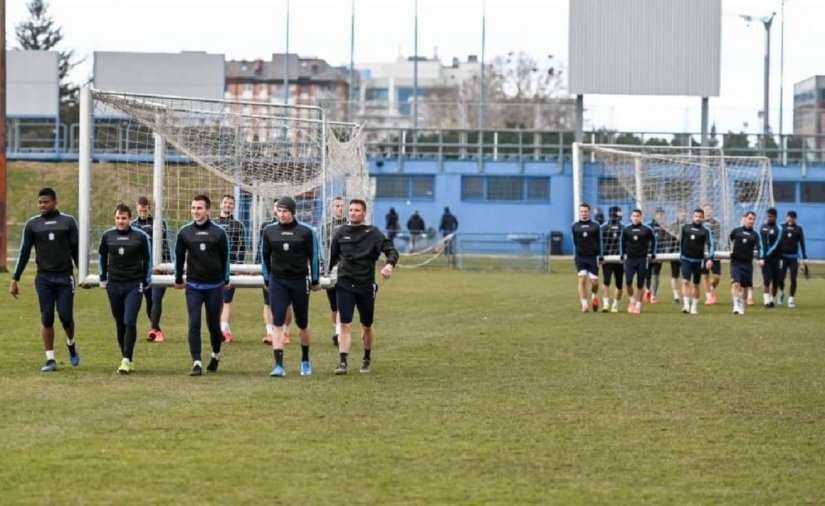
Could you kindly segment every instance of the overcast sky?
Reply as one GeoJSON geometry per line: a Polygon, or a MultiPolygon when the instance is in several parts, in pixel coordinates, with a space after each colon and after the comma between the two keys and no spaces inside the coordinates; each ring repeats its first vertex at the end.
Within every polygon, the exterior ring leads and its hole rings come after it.
{"type": "MultiPolygon", "coordinates": [[[[57,24],[64,29],[64,44],[87,62],[77,72],[78,79],[90,75],[91,54],[96,50],[158,52],[203,51],[225,55],[227,59],[270,58],[271,53],[285,51],[286,0],[50,0],[48,9],[57,24]]],[[[782,0],[723,0],[721,96],[710,100],[711,118],[721,130],[759,132],[761,128],[757,114],[763,103],[764,28],[761,23],[748,26],[739,14],[761,16],[777,12],[772,32],[771,77],[771,114],[774,131],[778,131],[781,13],[782,0]]],[[[486,59],[520,49],[540,59],[551,53],[566,65],[569,0],[486,0],[487,28],[486,59]]],[[[588,96],[585,100],[588,125],[643,131],[699,130],[699,97],[640,97],[588,96]]],[[[419,54],[430,57],[436,54],[445,62],[481,52],[482,0],[418,0],[419,54]]],[[[355,63],[387,62],[414,54],[414,0],[355,0],[355,63]]],[[[814,75],[825,74],[825,28],[825,0],[785,0],[784,132],[791,132],[793,83],[814,75]]],[[[335,65],[348,65],[350,57],[350,25],[352,0],[290,0],[290,52],[323,58],[335,65]]],[[[15,47],[14,26],[27,17],[26,0],[7,0],[7,41],[15,47]]]]}

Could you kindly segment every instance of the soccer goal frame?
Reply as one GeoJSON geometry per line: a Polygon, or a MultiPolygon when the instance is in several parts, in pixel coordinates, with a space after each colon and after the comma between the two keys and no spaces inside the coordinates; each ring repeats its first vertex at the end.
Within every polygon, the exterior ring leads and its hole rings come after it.
{"type": "Polygon", "coordinates": [[[212,218],[219,212],[220,194],[234,196],[240,210],[243,195],[243,216],[235,216],[244,223],[246,252],[238,262],[230,265],[230,284],[237,287],[263,287],[259,261],[259,230],[272,219],[271,210],[276,199],[288,195],[299,201],[295,218],[314,227],[318,233],[323,265],[328,265],[329,246],[334,229],[331,202],[335,198],[371,200],[361,124],[328,121],[322,107],[100,91],[87,86],[80,91],[79,170],[78,182],[79,283],[96,284],[99,277],[90,271],[100,228],[113,226],[111,211],[120,201],[133,206],[137,195],[152,197],[154,222],[153,239],[153,286],[172,286],[174,259],[163,262],[163,235],[169,218],[167,245],[173,251],[177,229],[192,218],[188,216],[189,201],[197,193],[205,193],[213,199],[212,218]],[[105,138],[107,130],[117,131],[117,141],[105,138]],[[190,175],[178,177],[176,170],[190,175]],[[130,176],[138,182],[126,181],[130,176]]]}
{"type": "MultiPolygon", "coordinates": [[[[762,156],[728,156],[718,147],[675,147],[574,143],[572,151],[573,201],[573,217],[577,221],[580,204],[587,201],[591,206],[591,220],[596,207],[605,211],[614,206],[625,210],[625,224],[629,223],[630,210],[636,208],[643,210],[643,223],[649,223],[657,209],[673,217],[685,210],[687,222],[692,221],[692,210],[709,205],[714,211],[714,218],[718,220],[720,229],[715,259],[729,258],[728,237],[732,229],[740,225],[739,218],[743,212],[752,211],[756,213],[757,223],[762,221],[768,208],[774,205],[770,159],[762,156]]],[[[662,260],[679,260],[679,252],[658,250],[657,257],[662,260]]],[[[678,230],[666,226],[667,232],[678,245],[678,230]]],[[[609,262],[619,261],[617,256],[608,256],[605,260],[609,262]]],[[[672,218],[664,221],[666,225],[671,223],[672,218]]]]}

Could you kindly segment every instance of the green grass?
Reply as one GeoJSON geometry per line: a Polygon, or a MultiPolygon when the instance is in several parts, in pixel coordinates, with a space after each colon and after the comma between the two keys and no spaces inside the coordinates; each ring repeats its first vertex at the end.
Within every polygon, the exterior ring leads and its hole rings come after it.
{"type": "MultiPolygon", "coordinates": [[[[825,374],[822,338],[825,280],[801,282],[797,309],[751,307],[743,318],[730,315],[729,297],[720,295],[720,305],[686,317],[673,304],[645,305],[643,314],[579,314],[570,262],[554,261],[552,273],[468,273],[430,270],[398,271],[391,281],[380,283],[372,375],[333,376],[337,356],[329,341],[331,331],[324,294],[312,295],[313,377],[298,376],[299,347],[293,343],[286,348],[287,378],[268,378],[273,353],[261,344],[260,291],[238,290],[233,325],[236,341],[226,347],[219,374],[190,379],[182,293],[168,291],[163,325],[169,340],[159,345],[140,340],[136,352],[137,373],[124,378],[114,373],[119,361],[108,305],[101,289],[79,291],[75,301],[81,366],[70,368],[64,347],[58,349],[59,372],[47,375],[37,371],[43,360],[30,265],[20,300],[7,299],[1,318],[0,393],[0,495],[4,504],[106,504],[127,500],[148,504],[201,503],[354,504],[739,503],[818,503],[825,487],[825,374]]],[[[353,346],[353,364],[360,360],[360,345],[353,346]]],[[[146,320],[141,317],[138,333],[145,336],[146,320]]]]}

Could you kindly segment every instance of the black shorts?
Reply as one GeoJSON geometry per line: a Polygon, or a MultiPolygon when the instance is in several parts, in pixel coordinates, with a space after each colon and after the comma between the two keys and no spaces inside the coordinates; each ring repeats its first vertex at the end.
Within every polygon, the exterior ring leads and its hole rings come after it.
{"type": "Polygon", "coordinates": [[[269,286],[269,298],[274,326],[280,326],[285,323],[287,311],[290,304],[292,305],[295,322],[299,329],[306,329],[308,325],[308,309],[310,286],[309,278],[305,276],[293,278],[280,278],[271,276],[269,286]]]}
{"type": "Polygon", "coordinates": [[[378,288],[376,284],[358,285],[339,281],[336,286],[337,298],[337,303],[339,314],[339,319],[342,324],[349,324],[352,322],[355,308],[358,308],[360,324],[364,327],[371,327],[373,323],[374,319],[375,302],[377,294],[378,288]]]}
{"type": "Polygon", "coordinates": [[[683,258],[681,261],[681,269],[682,279],[690,281],[694,284],[698,285],[701,279],[702,271],[702,264],[706,262],[703,260],[689,260],[683,258]]]}
{"type": "Polygon", "coordinates": [[[602,265],[603,282],[604,286],[611,286],[611,278],[615,279],[616,287],[621,290],[623,286],[624,270],[624,265],[620,263],[606,263],[602,265]]]}
{"type": "Polygon", "coordinates": [[[706,275],[712,273],[717,276],[721,275],[721,260],[713,260],[712,266],[709,272],[705,267],[705,262],[702,262],[701,273],[702,275],[706,275]]]}
{"type": "Polygon", "coordinates": [[[226,304],[232,303],[233,301],[236,288],[235,287],[231,287],[227,289],[226,289],[223,294],[223,302],[226,304]]]}
{"type": "Polygon", "coordinates": [[[60,322],[64,327],[73,324],[74,279],[71,273],[59,274],[37,272],[34,282],[40,308],[41,324],[45,327],[52,327],[54,323],[54,313],[56,308],[60,322]]]}
{"type": "Polygon", "coordinates": [[[738,283],[745,288],[753,286],[753,266],[752,262],[743,262],[731,260],[730,265],[730,272],[732,283],[738,283]]]}
{"type": "Polygon", "coordinates": [[[647,273],[647,257],[630,257],[625,260],[625,281],[628,286],[631,286],[634,275],[636,276],[636,284],[637,288],[643,288],[647,273]]]}
{"type": "Polygon", "coordinates": [[[598,279],[598,261],[596,256],[577,256],[575,258],[575,266],[577,275],[585,270],[589,278],[593,278],[598,279]]]}

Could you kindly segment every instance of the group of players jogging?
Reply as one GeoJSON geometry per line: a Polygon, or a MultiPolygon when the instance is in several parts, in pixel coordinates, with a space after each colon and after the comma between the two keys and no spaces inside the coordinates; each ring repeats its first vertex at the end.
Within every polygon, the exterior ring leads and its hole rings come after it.
{"type": "MultiPolygon", "coordinates": [[[[700,282],[704,277],[705,305],[717,304],[716,294],[721,275],[721,261],[715,258],[716,251],[720,250],[722,225],[712,215],[712,207],[707,204],[693,211],[692,220],[687,221],[687,209],[679,207],[675,222],[665,224],[665,209],[657,208],[651,222],[644,224],[642,209],[632,209],[630,225],[622,223],[622,209],[617,206],[610,207],[607,221],[601,224],[591,219],[590,205],[584,203],[579,206],[579,219],[572,226],[578,294],[582,312],[599,311],[599,266],[602,270],[602,312],[618,312],[624,282],[629,300],[626,312],[640,314],[643,302],[656,304],[663,261],[657,258],[657,253],[674,253],[680,256],[670,261],[673,302],[681,305],[683,314],[697,314],[700,301],[700,282]],[[604,257],[618,257],[618,262],[606,262],[604,257]],[[615,289],[611,305],[610,288],[615,281],[615,289]]],[[[797,212],[788,210],[784,224],[777,224],[777,209],[771,208],[766,211],[765,222],[755,229],[756,214],[751,210],[742,214],[740,226],[732,230],[726,239],[730,253],[731,294],[733,302],[733,314],[744,315],[746,305],[753,305],[753,260],[761,267],[763,279],[763,306],[772,308],[785,302],[785,279],[790,275],[789,295],[786,307],[794,308],[800,262],[807,273],[807,258],[803,229],[797,222],[797,212]]]]}
{"type": "MultiPolygon", "coordinates": [[[[233,217],[234,197],[223,195],[220,218],[210,219],[211,199],[202,193],[192,198],[190,210],[192,221],[178,229],[174,250],[174,288],[185,290],[188,319],[188,343],[192,364],[190,376],[202,375],[201,314],[204,309],[212,352],[205,372],[216,373],[221,360],[221,345],[232,340],[228,319],[234,290],[230,283],[230,265],[243,258],[244,226],[233,217]]],[[[308,316],[310,292],[320,290],[320,267],[322,254],[315,229],[296,219],[296,201],[284,196],[275,203],[272,220],[262,228],[259,259],[264,280],[264,317],[268,324],[264,342],[272,344],[275,361],[270,377],[284,377],[283,349],[287,339],[283,329],[290,308],[298,327],[301,344],[300,375],[312,375],[309,353],[310,338],[308,316]]],[[[154,219],[149,212],[149,200],[142,196],[137,203],[138,216],[133,220],[131,208],[122,202],[113,210],[114,226],[102,234],[99,246],[99,286],[106,289],[122,360],[116,372],[124,375],[134,372],[133,358],[137,331],[137,321],[144,297],[151,323],[147,339],[156,343],[165,340],[160,327],[161,303],[165,288],[153,285],[152,237],[154,219]]],[[[365,223],[367,203],[357,198],[349,202],[347,221],[343,215],[343,198],[335,197],[329,269],[337,266],[337,284],[326,291],[337,329],[333,341],[338,348],[340,360],[334,374],[347,374],[353,315],[357,307],[362,328],[363,357],[360,372],[370,372],[376,294],[375,265],[382,253],[387,259],[379,274],[388,280],[398,260],[398,252],[378,228],[365,223]]],[[[20,292],[18,284],[34,247],[36,254],[37,273],[34,282],[40,308],[41,333],[47,360],[41,371],[50,372],[57,370],[54,348],[54,311],[65,331],[70,365],[79,366],[80,358],[75,341],[73,306],[75,285],[74,266],[78,265],[78,229],[74,218],[57,210],[57,196],[52,188],[42,188],[38,195],[39,214],[29,219],[24,227],[18,259],[9,290],[16,299],[20,292]]],[[[163,223],[163,262],[172,258],[166,239],[166,228],[163,223]]]]}

